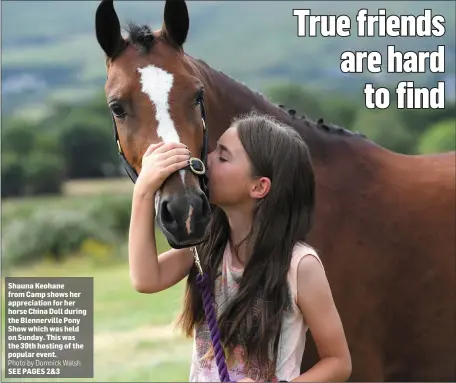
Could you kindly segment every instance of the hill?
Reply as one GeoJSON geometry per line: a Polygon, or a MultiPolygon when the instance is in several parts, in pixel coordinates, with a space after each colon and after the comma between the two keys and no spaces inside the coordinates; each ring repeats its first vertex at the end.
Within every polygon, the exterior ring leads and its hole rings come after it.
{"type": "MultiPolygon", "coordinates": [[[[388,2],[370,1],[368,5],[355,1],[338,2],[322,1],[295,2],[291,1],[270,2],[229,1],[188,1],[191,26],[186,51],[196,57],[202,58],[213,67],[222,71],[254,88],[263,89],[269,84],[285,81],[302,84],[321,91],[351,93],[361,98],[360,90],[367,81],[386,86],[404,79],[413,79],[421,85],[433,86],[442,76],[430,73],[419,75],[373,75],[369,73],[345,75],[339,71],[340,55],[345,50],[364,50],[385,52],[387,45],[393,44],[398,50],[435,50],[438,45],[446,45],[446,73],[455,73],[455,3],[450,1],[434,1],[430,3],[406,1],[388,2]],[[347,14],[353,18],[360,7],[366,7],[375,15],[378,8],[387,8],[387,14],[422,14],[424,8],[431,8],[436,13],[445,15],[446,35],[441,38],[392,38],[364,38],[356,36],[356,31],[349,37],[297,37],[297,19],[291,10],[298,7],[311,9],[312,14],[347,14]]],[[[94,92],[102,90],[105,76],[103,55],[96,41],[94,29],[94,17],[98,1],[73,1],[57,2],[9,1],[2,4],[2,112],[7,114],[15,111],[42,105],[53,100],[86,101],[94,92]]],[[[161,24],[164,1],[117,1],[115,5],[122,24],[132,21],[150,24],[157,29],[161,24]]]]}

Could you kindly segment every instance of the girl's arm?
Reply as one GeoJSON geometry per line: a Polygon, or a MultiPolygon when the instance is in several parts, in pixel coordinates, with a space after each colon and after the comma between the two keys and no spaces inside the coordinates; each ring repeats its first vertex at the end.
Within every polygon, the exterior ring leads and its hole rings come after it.
{"type": "Polygon", "coordinates": [[[341,320],[334,302],[331,291],[325,272],[317,259],[312,254],[302,258],[298,267],[298,290],[297,295],[298,305],[311,332],[321,360],[309,370],[291,381],[295,382],[324,382],[345,381],[349,379],[351,372],[351,359],[341,320]]]}
{"type": "Polygon", "coordinates": [[[171,287],[180,281],[187,275],[191,268],[193,263],[193,255],[190,249],[172,249],[157,256],[154,219],[155,215],[154,199],[154,195],[135,190],[133,194],[132,205],[131,220],[129,234],[129,251],[130,277],[133,285],[136,290],[142,293],[155,293],[171,287]]]}
{"type": "Polygon", "coordinates": [[[150,145],[143,156],[142,163],[142,168],[134,187],[129,235],[129,257],[131,282],[136,290],[143,293],[153,293],[158,292],[174,285],[184,278],[190,270],[193,262],[193,255],[190,249],[172,249],[157,257],[157,253],[155,237],[155,208],[154,203],[156,191],[159,190],[165,179],[174,172],[187,166],[191,154],[183,143],[160,143],[150,145]]]}

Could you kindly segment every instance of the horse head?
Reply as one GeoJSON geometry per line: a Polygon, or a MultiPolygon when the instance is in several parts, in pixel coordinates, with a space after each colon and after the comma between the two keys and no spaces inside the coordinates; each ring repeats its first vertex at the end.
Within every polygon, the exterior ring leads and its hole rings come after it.
{"type": "Polygon", "coordinates": [[[96,34],[98,42],[106,56],[107,77],[105,91],[108,105],[112,114],[115,136],[121,157],[133,183],[141,170],[142,155],[152,143],[165,142],[181,142],[187,145],[193,156],[189,167],[173,174],[167,179],[155,197],[155,211],[157,224],[171,246],[175,248],[189,247],[203,241],[210,218],[210,206],[207,194],[205,175],[205,165],[208,146],[204,107],[204,88],[196,69],[186,57],[183,48],[189,29],[189,17],[185,1],[166,1],[162,28],[154,32],[146,26],[129,25],[128,37],[122,37],[120,24],[112,0],[104,0],[99,4],[96,14],[96,34]]]}

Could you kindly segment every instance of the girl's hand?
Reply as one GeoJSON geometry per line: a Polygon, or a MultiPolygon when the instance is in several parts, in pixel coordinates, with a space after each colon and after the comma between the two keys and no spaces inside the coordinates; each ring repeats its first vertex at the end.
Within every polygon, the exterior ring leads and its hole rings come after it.
{"type": "Polygon", "coordinates": [[[156,144],[151,144],[144,154],[142,160],[142,168],[135,185],[135,190],[145,195],[154,195],[160,188],[165,180],[173,173],[187,166],[190,158],[190,153],[187,147],[181,143],[165,143],[161,142],[156,144]]]}
{"type": "Polygon", "coordinates": [[[245,378],[243,379],[242,379],[236,382],[255,382],[255,381],[249,378],[245,378]]]}

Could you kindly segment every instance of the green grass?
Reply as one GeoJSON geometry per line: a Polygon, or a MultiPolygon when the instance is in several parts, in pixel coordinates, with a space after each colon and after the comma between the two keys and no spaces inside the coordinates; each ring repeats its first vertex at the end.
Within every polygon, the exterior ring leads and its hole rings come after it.
{"type": "MultiPolygon", "coordinates": [[[[181,307],[185,280],[165,291],[151,295],[138,293],[131,286],[126,250],[124,243],[125,257],[117,258],[113,255],[103,259],[97,259],[95,254],[84,258],[77,254],[60,263],[45,261],[32,265],[9,270],[8,276],[33,277],[63,277],[90,276],[94,278],[94,367],[95,375],[93,379],[69,379],[65,381],[121,382],[168,381],[187,381],[190,365],[192,341],[184,338],[178,329],[173,330],[173,322],[181,307]]],[[[6,215],[10,219],[32,213],[38,208],[50,208],[81,209],[101,198],[116,198],[116,196],[84,194],[77,196],[8,199],[3,205],[2,216],[6,215]]],[[[92,187],[94,194],[103,189],[102,183],[91,183],[72,184],[74,193],[82,188],[85,192],[92,187]]],[[[157,252],[161,253],[169,248],[165,238],[158,231],[157,236],[157,252]]],[[[7,382],[25,381],[22,379],[5,379],[4,374],[4,358],[2,358],[2,381],[7,382]]],[[[2,340],[4,338],[5,320],[5,311],[2,303],[2,340]]],[[[4,301],[4,278],[2,278],[2,302],[4,301]]],[[[43,379],[26,379],[31,382],[39,382],[43,379]]],[[[4,343],[1,349],[4,353],[4,343]]]]}
{"type": "Polygon", "coordinates": [[[147,295],[138,293],[132,288],[129,277],[129,270],[127,262],[117,263],[110,267],[108,261],[95,268],[90,259],[83,259],[76,256],[61,264],[55,264],[47,262],[38,264],[31,267],[16,269],[8,274],[12,277],[94,277],[94,327],[97,332],[124,331],[133,327],[152,325],[164,325],[170,323],[174,317],[181,301],[182,286],[172,288],[160,294],[147,295]],[[122,313],[125,315],[113,315],[113,313],[122,313]]]}
{"type": "MultiPolygon", "coordinates": [[[[3,202],[2,203],[2,225],[6,224],[13,219],[25,218],[39,209],[67,209],[72,210],[85,209],[91,204],[109,197],[104,196],[99,196],[88,198],[85,196],[75,196],[63,198],[59,196],[41,196],[43,197],[25,198],[19,198],[9,199],[3,202]]],[[[115,195],[109,198],[116,198],[115,195]]]]}
{"type": "MultiPolygon", "coordinates": [[[[24,269],[17,269],[9,274],[13,276],[32,277],[73,276],[92,276],[94,280],[94,321],[95,377],[84,381],[187,381],[191,354],[191,341],[183,338],[178,331],[172,332],[171,324],[180,308],[185,281],[159,294],[150,295],[137,293],[130,284],[128,264],[124,262],[111,265],[107,262],[95,268],[90,260],[75,257],[60,264],[43,263],[24,269]]],[[[5,327],[4,309],[2,310],[2,335],[5,327]]],[[[21,381],[12,379],[6,379],[3,375],[4,381],[21,381]]]]}
{"type": "Polygon", "coordinates": [[[22,218],[26,217],[34,212],[38,209],[50,209],[48,208],[77,210],[88,208],[91,204],[109,199],[116,200],[132,193],[133,185],[127,177],[118,179],[94,180],[71,180],[65,183],[63,187],[63,195],[54,195],[36,196],[31,198],[25,197],[2,199],[2,224],[6,223],[10,220],[16,218],[22,218]]]}
{"type": "Polygon", "coordinates": [[[63,190],[65,196],[71,196],[69,197],[87,195],[91,196],[108,195],[114,195],[127,194],[131,195],[134,185],[128,177],[121,177],[123,178],[106,179],[70,180],[65,183],[63,190]]]}

